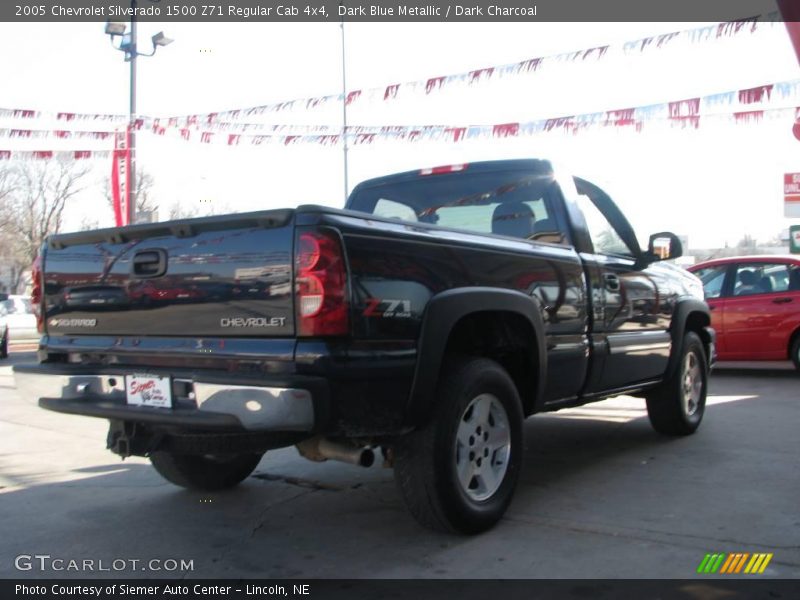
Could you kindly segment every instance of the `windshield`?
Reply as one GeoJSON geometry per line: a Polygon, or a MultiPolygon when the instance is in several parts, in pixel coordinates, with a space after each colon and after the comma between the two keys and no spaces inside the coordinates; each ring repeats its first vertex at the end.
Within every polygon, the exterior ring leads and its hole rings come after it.
{"type": "Polygon", "coordinates": [[[518,170],[463,172],[444,175],[421,176],[411,179],[400,179],[357,189],[349,202],[350,208],[383,217],[432,224],[477,232],[556,243],[563,243],[564,239],[556,222],[553,208],[554,200],[559,190],[551,173],[541,174],[518,170]]]}

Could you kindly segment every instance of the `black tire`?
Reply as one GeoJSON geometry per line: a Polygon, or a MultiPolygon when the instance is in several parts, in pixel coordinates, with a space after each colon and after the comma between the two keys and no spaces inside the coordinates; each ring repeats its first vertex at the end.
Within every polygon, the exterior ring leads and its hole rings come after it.
{"type": "Polygon", "coordinates": [[[176,485],[190,489],[208,491],[222,490],[234,487],[248,477],[254,470],[262,458],[263,453],[230,455],[200,455],[180,454],[160,451],[150,453],[149,458],[156,471],[166,480],[176,485]]]}
{"type": "Polygon", "coordinates": [[[673,374],[658,388],[648,393],[646,397],[647,410],[651,424],[656,431],[665,435],[688,435],[694,433],[701,423],[705,409],[708,381],[708,364],[703,344],[696,333],[689,331],[684,336],[680,350],[680,358],[673,374]]]}
{"type": "Polygon", "coordinates": [[[506,371],[494,361],[483,358],[462,359],[446,369],[439,383],[437,402],[430,419],[425,425],[397,440],[394,447],[395,480],[409,511],[424,526],[440,531],[473,534],[488,530],[503,516],[511,501],[522,465],[523,451],[523,412],[517,389],[506,371]],[[459,464],[462,468],[462,477],[469,483],[461,484],[457,470],[459,464]]]}
{"type": "Polygon", "coordinates": [[[4,359],[8,357],[8,346],[9,342],[7,329],[0,342],[0,359],[4,359]]]}
{"type": "Polygon", "coordinates": [[[791,346],[790,352],[790,356],[793,363],[796,369],[800,372],[800,332],[795,337],[795,338],[791,346]]]}

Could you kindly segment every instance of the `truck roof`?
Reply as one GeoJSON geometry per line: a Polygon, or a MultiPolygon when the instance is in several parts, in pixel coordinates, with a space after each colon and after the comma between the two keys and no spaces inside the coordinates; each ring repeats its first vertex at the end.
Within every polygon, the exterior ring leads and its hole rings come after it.
{"type": "Polygon", "coordinates": [[[503,170],[525,170],[544,173],[549,173],[554,171],[550,161],[542,159],[509,159],[505,160],[481,161],[438,166],[407,171],[369,179],[361,182],[353,189],[353,193],[363,187],[371,187],[394,182],[411,180],[426,176],[462,172],[483,172],[503,170]]]}

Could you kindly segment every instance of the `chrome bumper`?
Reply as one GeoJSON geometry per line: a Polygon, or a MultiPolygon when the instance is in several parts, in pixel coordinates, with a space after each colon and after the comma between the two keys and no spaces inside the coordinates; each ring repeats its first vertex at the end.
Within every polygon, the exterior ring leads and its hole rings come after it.
{"type": "MultiPolygon", "coordinates": [[[[190,384],[197,407],[189,411],[181,409],[182,414],[194,412],[232,416],[248,431],[311,431],[316,421],[312,393],[303,388],[239,385],[201,382],[178,377],[175,379],[190,384]]],[[[99,405],[115,407],[116,413],[129,414],[131,420],[136,420],[136,414],[147,414],[150,422],[159,411],[168,416],[172,409],[162,408],[153,409],[127,405],[125,389],[125,373],[81,374],[44,374],[40,372],[14,369],[17,391],[24,399],[34,402],[44,399],[62,400],[69,403],[74,414],[74,407],[85,402],[87,415],[98,416],[91,408],[99,405]]],[[[48,409],[58,403],[48,402],[48,409]]]]}

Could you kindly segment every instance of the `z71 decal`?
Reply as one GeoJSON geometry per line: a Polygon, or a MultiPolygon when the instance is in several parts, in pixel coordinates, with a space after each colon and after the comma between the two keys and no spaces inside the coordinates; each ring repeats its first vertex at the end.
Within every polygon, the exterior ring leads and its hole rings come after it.
{"type": "Polygon", "coordinates": [[[411,300],[383,299],[370,298],[366,300],[367,306],[362,315],[366,317],[391,318],[411,318],[411,300]]]}

